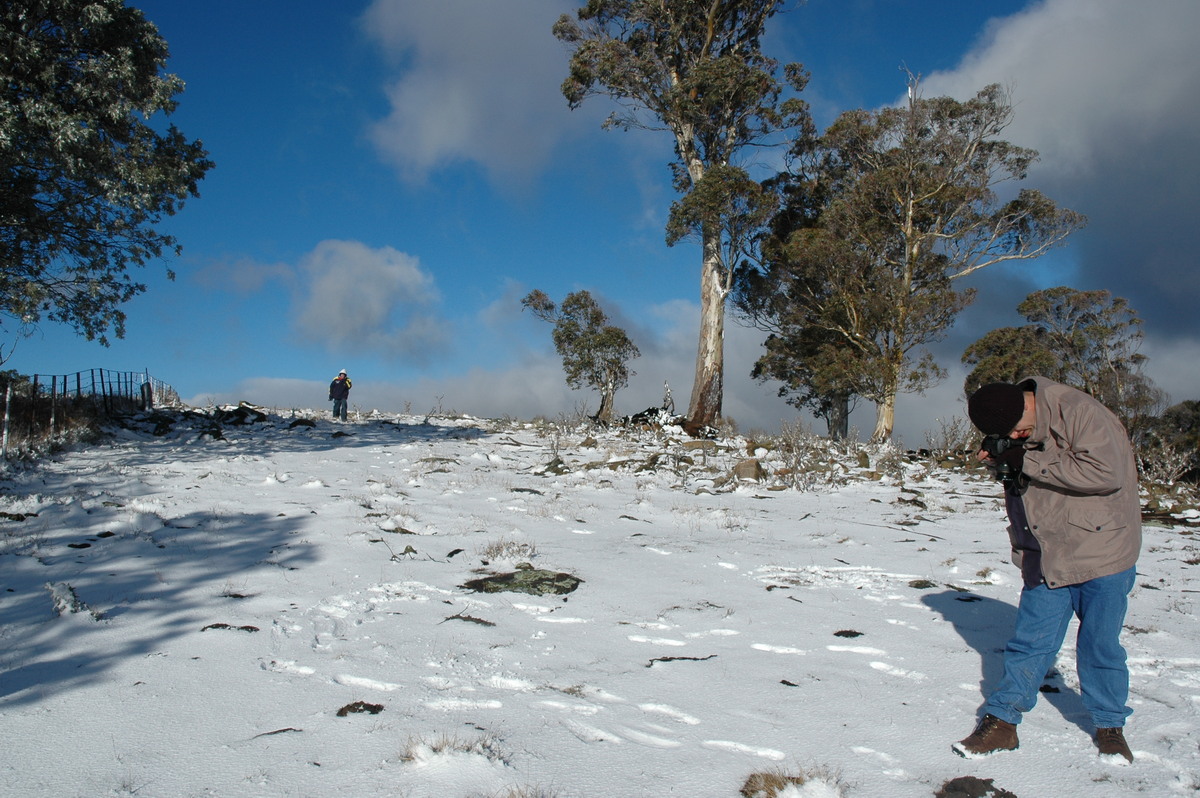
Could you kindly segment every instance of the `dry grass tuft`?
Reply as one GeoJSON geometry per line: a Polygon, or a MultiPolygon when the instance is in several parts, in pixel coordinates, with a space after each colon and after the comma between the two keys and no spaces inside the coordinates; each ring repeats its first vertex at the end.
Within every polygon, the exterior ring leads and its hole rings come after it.
{"type": "Polygon", "coordinates": [[[778,798],[791,788],[803,786],[811,781],[817,781],[829,788],[828,795],[841,797],[843,793],[840,778],[827,772],[823,768],[807,772],[791,774],[780,771],[757,772],[749,775],[738,793],[745,798],[778,798]]]}
{"type": "Polygon", "coordinates": [[[799,786],[804,784],[806,780],[803,776],[793,776],[778,772],[761,772],[751,774],[746,780],[739,792],[745,798],[775,798],[785,789],[790,786],[799,786]]]}
{"type": "Polygon", "coordinates": [[[532,561],[537,555],[537,550],[535,545],[531,543],[518,541],[506,538],[502,538],[480,547],[477,551],[478,556],[485,561],[532,561]]]}

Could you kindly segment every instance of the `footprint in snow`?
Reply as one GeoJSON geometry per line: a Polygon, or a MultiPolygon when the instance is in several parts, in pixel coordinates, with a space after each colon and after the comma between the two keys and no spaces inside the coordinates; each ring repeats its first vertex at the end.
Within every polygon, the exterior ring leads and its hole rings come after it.
{"type": "Polygon", "coordinates": [[[441,699],[425,702],[425,706],[431,709],[447,711],[475,710],[480,709],[500,709],[504,706],[501,701],[495,700],[441,699]]]}
{"type": "Polygon", "coordinates": [[[752,649],[771,653],[801,655],[805,655],[808,653],[805,650],[791,647],[778,646],[767,644],[760,644],[756,643],[751,646],[752,649]]]}
{"type": "Polygon", "coordinates": [[[713,636],[736,636],[741,634],[739,631],[730,629],[715,629],[706,631],[686,633],[684,637],[693,638],[697,638],[713,636]]]}
{"type": "Polygon", "coordinates": [[[876,656],[886,656],[887,652],[883,650],[871,647],[863,646],[827,645],[826,649],[832,652],[842,652],[867,655],[876,656]]]}
{"type": "Polygon", "coordinates": [[[889,675],[905,678],[915,681],[924,681],[927,677],[923,674],[916,671],[911,671],[896,667],[888,663],[875,661],[870,663],[870,668],[880,671],[889,675]]]}
{"type": "Polygon", "coordinates": [[[561,722],[572,734],[585,743],[609,742],[618,744],[624,742],[621,737],[594,726],[583,723],[571,718],[564,718],[561,722]]]}
{"type": "Polygon", "coordinates": [[[631,635],[627,637],[631,642],[640,643],[647,643],[657,645],[680,647],[688,644],[684,641],[668,638],[654,638],[637,635],[631,635]]]}
{"type": "Polygon", "coordinates": [[[342,674],[334,677],[334,682],[343,686],[356,687],[387,692],[399,690],[402,686],[394,683],[385,682],[373,679],[342,674]]]}
{"type": "Polygon", "coordinates": [[[591,621],[583,618],[564,616],[555,616],[551,617],[538,617],[534,619],[540,623],[563,624],[584,624],[591,621]]]}
{"type": "Polygon", "coordinates": [[[697,718],[686,713],[676,708],[663,704],[646,703],[638,705],[638,708],[646,713],[663,715],[677,722],[688,725],[698,725],[702,722],[697,718]]]}
{"type": "Polygon", "coordinates": [[[707,748],[738,753],[745,753],[776,761],[786,760],[786,754],[775,749],[751,746],[731,741],[715,740],[703,741],[702,745],[707,748]]]}
{"type": "Polygon", "coordinates": [[[648,747],[664,749],[678,748],[683,744],[678,741],[628,727],[618,727],[619,734],[625,739],[631,742],[648,747]]]}

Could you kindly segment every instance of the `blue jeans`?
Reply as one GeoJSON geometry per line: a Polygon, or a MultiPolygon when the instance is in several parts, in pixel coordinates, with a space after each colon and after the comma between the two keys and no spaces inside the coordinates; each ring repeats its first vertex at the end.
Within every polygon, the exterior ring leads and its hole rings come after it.
{"type": "Polygon", "coordinates": [[[1083,704],[1097,728],[1122,727],[1132,711],[1127,705],[1129,682],[1125,651],[1119,640],[1127,607],[1127,597],[1134,584],[1135,569],[1052,590],[1043,583],[1022,591],[1013,635],[1004,651],[1004,676],[985,704],[984,711],[1010,723],[1021,723],[1021,714],[1034,708],[1045,675],[1052,667],[1073,614],[1080,620],[1076,644],[1077,667],[1083,704]]]}
{"type": "Polygon", "coordinates": [[[339,418],[344,421],[347,420],[347,411],[348,399],[339,399],[335,398],[333,401],[333,418],[337,419],[339,418]]]}

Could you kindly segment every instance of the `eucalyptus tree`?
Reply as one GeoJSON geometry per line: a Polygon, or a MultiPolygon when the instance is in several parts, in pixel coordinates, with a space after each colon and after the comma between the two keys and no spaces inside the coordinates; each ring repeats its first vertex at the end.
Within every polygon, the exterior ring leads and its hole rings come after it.
{"type": "Polygon", "coordinates": [[[125,334],[125,315],[119,307],[145,289],[128,271],[179,248],[174,238],[154,229],[164,216],[173,215],[188,197],[198,196],[197,184],[212,166],[200,141],[191,141],[160,118],[173,111],[184,83],[165,70],[169,49],[155,26],[121,0],[25,0],[0,4],[0,313],[26,332],[44,319],[71,325],[81,336],[107,344],[110,329],[119,338],[125,334]]]}
{"type": "Polygon", "coordinates": [[[1029,324],[992,330],[968,347],[962,358],[963,363],[974,367],[963,386],[968,394],[989,381],[1014,381],[1033,373],[1075,386],[1093,396],[1119,415],[1135,439],[1140,436],[1147,422],[1165,408],[1166,396],[1143,371],[1148,358],[1139,352],[1143,337],[1142,320],[1123,297],[1115,297],[1107,290],[1084,291],[1060,286],[1031,293],[1016,308],[1029,324]]]}
{"type": "MultiPolygon", "coordinates": [[[[773,226],[771,256],[748,286],[776,298],[758,309],[786,335],[821,335],[828,342],[820,357],[838,356],[841,387],[876,403],[875,441],[891,436],[897,394],[920,392],[945,376],[924,346],[940,339],[974,296],[973,289],[959,290],[959,280],[979,270],[1003,261],[1035,259],[1058,245],[1086,223],[1083,215],[1060,207],[1036,190],[1023,189],[1000,196],[1004,183],[1022,181],[1038,153],[998,138],[1014,117],[1009,93],[995,84],[968,100],[920,97],[918,79],[910,77],[908,103],[875,111],[856,110],[842,114],[820,138],[797,140],[791,170],[779,179],[791,206],[800,205],[804,212],[786,209],[784,221],[773,226]]],[[[786,374],[787,363],[776,365],[786,374]]]]}
{"type": "Polygon", "coordinates": [[[621,328],[608,324],[608,318],[588,291],[579,291],[567,295],[559,307],[543,292],[535,289],[522,299],[522,305],[537,317],[554,324],[552,336],[555,347],[562,360],[567,383],[574,390],[586,385],[599,391],[601,396],[600,407],[594,419],[608,424],[613,418],[616,391],[628,384],[629,377],[635,374],[628,368],[628,362],[640,356],[640,352],[621,328]]]}
{"type": "Polygon", "coordinates": [[[675,188],[685,196],[671,208],[667,243],[694,237],[700,241],[700,325],[694,381],[688,411],[690,421],[709,425],[721,415],[723,395],[725,309],[737,260],[754,241],[737,215],[744,212],[759,213],[768,197],[755,189],[738,156],[785,130],[807,131],[811,125],[806,105],[795,96],[784,97],[785,83],[798,95],[808,78],[798,64],[786,65],[781,83],[778,62],[764,55],[759,45],[767,21],[785,5],[786,0],[591,0],[572,17],[564,14],[553,27],[554,35],[572,48],[568,74],[561,90],[573,109],[595,94],[615,99],[618,109],[605,121],[606,128],[664,130],[673,135],[676,159],[672,165],[675,188]]]}

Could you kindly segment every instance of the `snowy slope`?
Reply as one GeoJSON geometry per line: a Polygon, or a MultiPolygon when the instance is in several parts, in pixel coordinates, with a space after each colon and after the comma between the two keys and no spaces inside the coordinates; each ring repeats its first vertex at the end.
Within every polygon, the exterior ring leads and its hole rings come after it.
{"type": "MultiPolygon", "coordinates": [[[[1013,619],[1020,581],[1008,558],[998,489],[988,479],[911,464],[902,480],[852,479],[802,492],[768,481],[721,486],[722,478],[745,454],[743,440],[690,449],[682,435],[575,435],[539,426],[377,415],[343,426],[321,419],[311,428],[274,415],[265,422],[225,427],[222,440],[181,422],[157,437],[146,426],[11,472],[0,486],[0,794],[16,796],[698,796],[734,796],[751,773],[817,774],[799,795],[932,796],[956,776],[979,776],[1021,798],[1193,794],[1200,788],[1200,635],[1195,622],[1197,550],[1188,526],[1149,526],[1127,626],[1135,712],[1126,731],[1138,761],[1124,768],[1097,759],[1079,697],[1069,640],[1040,704],[1022,723],[1020,751],[973,762],[954,756],[949,744],[969,733],[1013,619]],[[470,592],[464,582],[523,563],[583,580],[565,595],[470,592]]],[[[758,451],[772,472],[782,467],[775,454],[758,451]]]]}

